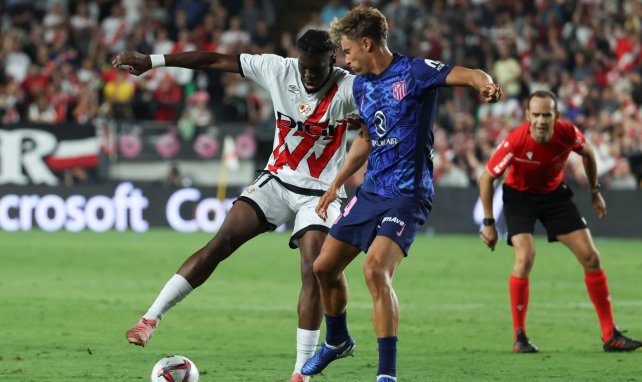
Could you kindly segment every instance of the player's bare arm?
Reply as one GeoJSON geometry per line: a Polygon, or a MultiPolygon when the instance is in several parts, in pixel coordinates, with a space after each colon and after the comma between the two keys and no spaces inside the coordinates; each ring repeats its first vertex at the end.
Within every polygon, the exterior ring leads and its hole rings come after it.
{"type": "Polygon", "coordinates": [[[472,69],[460,66],[455,66],[448,75],[446,79],[446,86],[469,86],[475,88],[480,94],[483,100],[488,103],[494,103],[500,100],[502,96],[502,91],[499,85],[495,84],[491,76],[482,70],[476,69],[472,69]]]}
{"type": "Polygon", "coordinates": [[[130,73],[136,75],[140,75],[153,67],[152,62],[152,56],[162,56],[163,66],[181,67],[191,69],[218,70],[236,73],[240,73],[238,55],[232,55],[220,54],[215,52],[193,51],[162,55],[147,55],[132,51],[128,51],[117,55],[111,64],[117,68],[124,66],[129,66],[130,73]]]}
{"type": "Polygon", "coordinates": [[[588,181],[589,186],[592,196],[592,207],[595,212],[598,219],[602,219],[606,214],[606,204],[601,194],[597,174],[597,164],[594,151],[591,144],[587,142],[581,152],[579,153],[582,157],[583,165],[588,181]]]}
{"type": "Polygon", "coordinates": [[[346,124],[347,129],[353,131],[363,129],[366,125],[364,121],[359,117],[358,112],[354,111],[354,112],[348,114],[342,119],[338,119],[337,122],[346,124]]]}
{"type": "MultiPolygon", "coordinates": [[[[486,168],[479,179],[480,197],[484,212],[484,218],[493,219],[493,196],[494,192],[493,185],[495,179],[486,168]]],[[[494,251],[498,238],[498,236],[495,224],[490,224],[488,225],[484,224],[480,236],[481,240],[492,250],[494,251]]]]}
{"type": "Polygon", "coordinates": [[[315,209],[317,215],[325,221],[327,218],[327,208],[338,196],[338,191],[344,183],[366,163],[370,153],[371,146],[367,126],[363,124],[360,132],[355,138],[346,156],[346,160],[327,191],[321,197],[315,209]]]}

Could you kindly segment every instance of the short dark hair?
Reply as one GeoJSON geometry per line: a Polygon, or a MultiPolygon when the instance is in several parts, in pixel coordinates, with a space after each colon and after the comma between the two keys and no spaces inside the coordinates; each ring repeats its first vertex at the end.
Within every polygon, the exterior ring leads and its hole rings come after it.
{"type": "Polygon", "coordinates": [[[335,51],[337,47],[332,41],[328,32],[323,30],[308,29],[297,41],[296,46],[298,51],[310,55],[318,54],[335,51]]]}
{"type": "Polygon", "coordinates": [[[526,106],[527,111],[528,110],[530,109],[530,103],[532,98],[549,98],[553,100],[554,102],[554,107],[556,111],[558,108],[557,98],[555,94],[553,92],[546,90],[538,90],[533,92],[529,95],[526,106]]]}

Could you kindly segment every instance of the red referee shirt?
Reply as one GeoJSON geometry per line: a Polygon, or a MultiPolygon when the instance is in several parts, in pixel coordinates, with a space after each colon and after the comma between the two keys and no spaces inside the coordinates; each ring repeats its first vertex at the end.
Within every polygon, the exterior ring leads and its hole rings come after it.
{"type": "Polygon", "coordinates": [[[510,165],[510,168],[504,183],[514,189],[536,194],[542,194],[551,192],[558,188],[563,181],[565,164],[571,151],[581,152],[586,142],[585,136],[571,123],[567,121],[557,120],[554,126],[554,130],[551,140],[544,144],[537,143],[531,136],[529,131],[530,123],[526,122],[514,129],[498,147],[486,165],[488,170],[494,177],[500,177],[510,165]]]}

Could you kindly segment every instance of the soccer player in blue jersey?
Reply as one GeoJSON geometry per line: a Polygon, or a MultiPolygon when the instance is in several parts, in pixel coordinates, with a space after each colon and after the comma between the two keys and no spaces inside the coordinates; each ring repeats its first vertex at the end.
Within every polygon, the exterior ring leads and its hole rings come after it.
{"type": "Polygon", "coordinates": [[[319,282],[326,321],[326,341],[301,370],[304,375],[318,374],[333,360],[351,355],[356,344],[349,334],[346,321],[347,285],[342,271],[362,251],[367,253],[364,268],[365,279],[373,300],[373,318],[379,351],[378,382],[396,382],[396,353],[399,305],[392,285],[394,271],[407,254],[417,232],[425,222],[431,209],[434,193],[431,154],[433,143],[432,123],[436,113],[438,88],[446,86],[469,86],[475,88],[485,102],[497,102],[503,92],[484,71],[447,65],[437,61],[393,54],[387,47],[386,38],[388,29],[386,19],[376,8],[357,7],[331,25],[330,32],[346,55],[346,62],[357,75],[353,85],[353,95],[364,126],[352,145],[345,162],[328,190],[321,198],[316,210],[321,218],[327,218],[327,209],[346,180],[368,160],[368,166],[364,181],[331,229],[313,268],[319,282]]]}

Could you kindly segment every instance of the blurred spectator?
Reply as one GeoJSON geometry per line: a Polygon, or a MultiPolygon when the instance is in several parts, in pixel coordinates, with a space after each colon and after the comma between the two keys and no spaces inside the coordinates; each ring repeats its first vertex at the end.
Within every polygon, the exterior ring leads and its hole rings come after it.
{"type": "Polygon", "coordinates": [[[71,187],[77,185],[83,185],[93,183],[93,179],[88,170],[80,166],[75,166],[71,169],[63,171],[63,184],[67,187],[71,187]]]}
{"type": "Polygon", "coordinates": [[[626,159],[619,159],[614,167],[612,173],[608,177],[607,183],[609,189],[619,189],[634,190],[638,188],[638,183],[636,179],[632,174],[630,165],[626,159]]]}
{"type": "Polygon", "coordinates": [[[180,188],[184,187],[183,178],[176,164],[172,163],[166,176],[163,182],[163,186],[168,187],[176,188],[180,188]]]}
{"type": "Polygon", "coordinates": [[[251,36],[250,51],[251,53],[258,54],[275,53],[275,45],[271,36],[270,36],[267,23],[263,19],[257,20],[257,22],[254,34],[251,36]]]}
{"type": "MultiPolygon", "coordinates": [[[[339,0],[330,0],[321,8],[320,17],[322,23],[325,27],[329,27],[330,23],[336,18],[340,18],[344,16],[348,11],[348,7],[339,0]]],[[[393,28],[388,28],[391,30],[393,28]]]]}
{"type": "Polygon", "coordinates": [[[44,92],[37,95],[34,103],[29,106],[28,114],[28,118],[29,122],[36,123],[40,123],[51,124],[56,123],[57,119],[56,112],[54,108],[48,99],[47,95],[44,92]]]}
{"type": "Polygon", "coordinates": [[[103,105],[110,111],[112,116],[117,119],[131,119],[133,113],[131,107],[134,97],[135,87],[131,78],[127,72],[123,70],[114,70],[108,72],[108,78],[103,89],[104,101],[103,105]]]}
{"type": "Polygon", "coordinates": [[[320,13],[316,11],[315,11],[310,14],[309,21],[302,27],[301,27],[297,33],[296,37],[297,39],[304,34],[307,30],[312,29],[327,29],[327,28],[323,23],[321,20],[320,13]]]}
{"type": "Polygon", "coordinates": [[[125,37],[126,37],[130,26],[127,22],[124,9],[121,4],[114,4],[111,8],[111,12],[109,16],[102,20],[100,33],[101,35],[101,42],[103,46],[108,48],[111,53],[116,53],[122,51],[125,47],[125,37]]]}
{"type": "Polygon", "coordinates": [[[6,79],[5,83],[0,83],[0,125],[6,125],[20,122],[21,116],[20,108],[24,107],[25,101],[24,94],[18,84],[13,78],[10,77],[6,79]]]}
{"type": "Polygon", "coordinates": [[[216,14],[211,12],[204,16],[203,23],[198,26],[191,31],[192,36],[192,40],[196,45],[197,49],[209,51],[217,51],[220,37],[223,27],[223,21],[217,19],[216,14]]]}
{"type": "Polygon", "coordinates": [[[74,123],[85,124],[91,123],[98,114],[99,106],[99,102],[95,92],[93,90],[92,83],[88,81],[80,83],[75,104],[72,111],[74,123]]]}
{"type": "Polygon", "coordinates": [[[16,30],[15,30],[2,37],[2,53],[0,56],[3,60],[4,68],[3,72],[8,76],[13,77],[16,81],[21,82],[25,79],[31,60],[28,55],[22,51],[22,43],[23,35],[16,30]]]}
{"type": "Polygon", "coordinates": [[[166,74],[155,91],[153,99],[155,104],[154,120],[158,121],[173,122],[177,120],[178,118],[181,106],[183,93],[180,87],[171,75],[166,74]]]}
{"type": "Polygon", "coordinates": [[[42,24],[45,28],[45,32],[44,37],[46,42],[50,44],[59,39],[62,34],[67,34],[68,16],[66,11],[59,2],[52,2],[47,13],[45,15],[42,24]]]}
{"type": "Polygon", "coordinates": [[[499,46],[499,57],[495,62],[493,69],[494,76],[497,82],[502,88],[506,96],[511,97],[519,97],[521,94],[521,68],[518,62],[511,53],[510,47],[506,45],[499,46]]]}
{"type": "Polygon", "coordinates": [[[76,2],[76,12],[71,16],[70,20],[71,36],[75,46],[79,53],[80,57],[84,58],[88,56],[90,52],[90,45],[93,37],[96,32],[97,24],[97,20],[90,14],[88,2],[76,2]]]}
{"type": "Polygon", "coordinates": [[[207,92],[203,91],[198,91],[187,99],[186,106],[182,113],[178,124],[179,128],[179,134],[183,140],[192,140],[195,136],[197,130],[203,130],[211,125],[214,121],[214,117],[209,107],[209,96],[207,92]]]}
{"type": "Polygon", "coordinates": [[[161,28],[168,24],[169,16],[168,12],[166,8],[160,4],[161,0],[146,0],[145,5],[144,12],[147,13],[149,18],[153,23],[156,28],[161,28]]]}
{"type": "Polygon", "coordinates": [[[187,24],[186,27],[190,29],[202,22],[202,19],[208,9],[204,1],[198,0],[175,0],[174,16],[184,13],[187,24]]]}
{"type": "Polygon", "coordinates": [[[7,9],[11,23],[13,27],[21,29],[25,31],[29,30],[33,23],[37,21],[35,17],[35,10],[31,4],[30,0],[17,0],[8,5],[7,9]]]}
{"type": "Polygon", "coordinates": [[[240,11],[239,16],[241,27],[251,35],[256,34],[256,26],[259,20],[263,19],[261,9],[257,5],[255,0],[243,0],[243,6],[240,11]]]}
{"type": "Polygon", "coordinates": [[[454,155],[450,152],[442,156],[441,165],[441,171],[439,176],[434,183],[441,187],[450,187],[465,188],[470,186],[469,178],[464,170],[457,166],[455,164],[452,160],[454,155]]]}
{"type": "Polygon", "coordinates": [[[230,19],[228,29],[224,30],[220,39],[219,51],[223,53],[230,54],[240,53],[246,51],[250,41],[250,34],[241,28],[241,20],[235,16],[230,19]]]}

